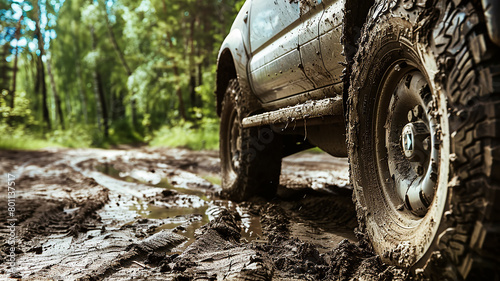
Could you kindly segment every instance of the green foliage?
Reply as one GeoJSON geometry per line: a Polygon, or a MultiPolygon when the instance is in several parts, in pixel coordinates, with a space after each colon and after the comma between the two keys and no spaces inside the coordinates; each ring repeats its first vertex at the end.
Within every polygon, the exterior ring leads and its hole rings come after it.
{"type": "Polygon", "coordinates": [[[20,130],[14,135],[6,134],[4,131],[0,137],[0,149],[19,150],[35,150],[50,147],[61,147],[60,145],[53,143],[41,138],[34,136],[30,134],[26,134],[20,130]]]}
{"type": "Polygon", "coordinates": [[[46,138],[49,143],[53,143],[57,146],[73,148],[89,147],[91,144],[92,136],[88,132],[88,128],[84,126],[75,127],[65,130],[55,130],[45,135],[46,138]]]}
{"type": "Polygon", "coordinates": [[[108,140],[107,140],[109,145],[128,144],[144,143],[144,137],[138,132],[134,130],[126,120],[122,120],[114,123],[110,130],[110,136],[108,140]]]}
{"type": "Polygon", "coordinates": [[[30,103],[25,92],[18,93],[15,97],[15,108],[11,108],[7,104],[6,91],[3,91],[0,100],[0,110],[1,114],[0,121],[0,149],[38,149],[46,147],[88,147],[90,144],[90,137],[87,129],[81,126],[77,126],[65,131],[57,130],[45,133],[39,130],[39,122],[35,121],[31,108],[30,103]]]}
{"type": "Polygon", "coordinates": [[[215,76],[216,68],[214,65],[211,71],[203,73],[203,79],[204,83],[195,88],[195,90],[201,98],[201,102],[203,106],[200,108],[201,112],[195,117],[200,118],[217,118],[216,109],[216,101],[214,93],[215,85],[215,76]]]}
{"type": "Polygon", "coordinates": [[[35,121],[33,117],[29,99],[26,97],[26,93],[22,92],[18,93],[15,97],[15,101],[16,107],[12,109],[8,104],[8,93],[6,90],[2,90],[0,98],[0,110],[1,114],[0,119],[0,132],[4,131],[5,133],[9,130],[14,130],[14,128],[21,129],[35,125],[35,121]]]}
{"type": "Polygon", "coordinates": [[[95,3],[89,4],[91,5],[84,6],[81,12],[82,24],[89,26],[93,25],[95,27],[102,27],[100,26],[95,26],[102,24],[101,18],[105,15],[102,13],[102,9],[100,9],[98,4],[94,2],[95,3]]]}
{"type": "Polygon", "coordinates": [[[205,149],[213,150],[218,149],[219,141],[219,127],[218,120],[210,119],[205,119],[201,124],[195,125],[191,122],[187,122],[171,127],[166,126],[157,131],[150,142],[151,146],[182,147],[196,150],[205,149]]]}
{"type": "Polygon", "coordinates": [[[216,60],[219,47],[244,0],[219,0],[215,1],[179,0],[75,0],[71,1],[55,0],[20,1],[0,0],[0,32],[4,39],[0,38],[0,92],[3,88],[0,103],[0,147],[35,148],[46,146],[80,147],[85,146],[107,147],[123,143],[142,143],[150,141],[152,145],[184,146],[196,149],[216,149],[218,145],[218,125],[214,97],[216,60]],[[18,66],[14,71],[15,49],[18,49],[18,66]],[[10,98],[15,95],[15,107],[10,109],[10,98]],[[15,93],[10,93],[14,80],[18,83],[15,93]],[[20,29],[20,40],[20,45],[13,34],[20,29]],[[43,110],[45,103],[48,112],[43,110]]]}
{"type": "Polygon", "coordinates": [[[3,132],[0,136],[0,149],[34,150],[49,147],[67,147],[74,148],[89,147],[91,143],[91,137],[86,129],[82,127],[73,128],[68,130],[56,130],[45,134],[22,127],[11,127],[3,125],[0,125],[0,132],[3,132]]]}

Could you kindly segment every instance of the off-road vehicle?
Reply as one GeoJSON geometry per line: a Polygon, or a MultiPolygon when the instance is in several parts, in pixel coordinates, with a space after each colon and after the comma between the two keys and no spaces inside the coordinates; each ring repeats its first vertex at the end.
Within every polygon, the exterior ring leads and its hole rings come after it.
{"type": "Polygon", "coordinates": [[[500,248],[500,0],[246,0],[219,52],[216,93],[218,112],[220,116],[220,149],[223,193],[234,200],[244,200],[255,195],[271,197],[275,194],[279,180],[282,157],[316,146],[334,156],[349,158],[351,178],[360,232],[383,261],[410,271],[413,277],[439,280],[483,277],[498,278],[500,248]]]}

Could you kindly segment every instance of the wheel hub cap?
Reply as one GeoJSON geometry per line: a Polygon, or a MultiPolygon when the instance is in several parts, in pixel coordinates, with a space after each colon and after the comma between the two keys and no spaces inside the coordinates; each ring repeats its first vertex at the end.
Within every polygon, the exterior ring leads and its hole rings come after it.
{"type": "Polygon", "coordinates": [[[428,150],[429,130],[424,122],[420,121],[416,121],[418,122],[409,123],[403,128],[402,135],[402,146],[404,154],[410,161],[423,162],[428,156],[428,150]]]}
{"type": "MultiPolygon", "coordinates": [[[[388,106],[389,110],[387,115],[381,119],[379,128],[384,128],[380,131],[385,137],[385,147],[380,150],[382,157],[386,152],[388,164],[388,173],[393,182],[384,179],[387,183],[387,194],[395,193],[399,200],[394,199],[397,204],[403,203],[407,210],[418,216],[424,216],[427,212],[428,208],[434,197],[437,176],[438,172],[437,167],[439,156],[439,144],[437,133],[439,131],[431,91],[425,78],[417,69],[402,75],[398,75],[390,82],[397,85],[389,91],[391,97],[388,106]]],[[[382,110],[388,110],[386,106],[382,110]]]]}
{"type": "Polygon", "coordinates": [[[403,132],[403,136],[402,136],[404,153],[407,158],[411,158],[413,156],[414,152],[413,140],[414,140],[412,124],[408,124],[404,127],[403,132]]]}

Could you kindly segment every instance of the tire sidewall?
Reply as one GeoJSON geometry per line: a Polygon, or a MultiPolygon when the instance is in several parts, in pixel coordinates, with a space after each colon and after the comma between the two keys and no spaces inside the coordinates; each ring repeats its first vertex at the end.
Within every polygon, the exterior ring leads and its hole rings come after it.
{"type": "MultiPolygon", "coordinates": [[[[227,88],[223,101],[221,112],[220,130],[219,131],[220,143],[219,150],[221,162],[221,172],[223,193],[226,193],[228,197],[233,198],[238,195],[238,177],[239,171],[235,171],[232,166],[231,151],[230,152],[231,132],[230,134],[233,124],[237,117],[241,122],[242,118],[240,113],[238,110],[235,100],[239,90],[238,84],[236,80],[231,80],[227,88]]],[[[240,134],[243,132],[240,129],[240,134]]]]}
{"type": "Polygon", "coordinates": [[[375,251],[385,262],[408,268],[409,266],[420,267],[428,260],[437,247],[438,234],[447,227],[443,217],[447,209],[449,198],[448,185],[450,166],[449,158],[450,152],[450,145],[447,113],[446,96],[441,86],[436,84],[434,75],[438,72],[437,63],[428,48],[418,43],[411,32],[412,24],[405,19],[394,17],[381,19],[376,26],[376,35],[369,39],[364,49],[370,50],[363,59],[363,63],[355,66],[353,84],[355,95],[351,90],[349,129],[349,156],[360,227],[368,236],[375,251]],[[380,99],[378,95],[381,83],[388,68],[401,59],[406,59],[426,77],[437,105],[440,118],[441,134],[439,173],[436,194],[427,214],[413,226],[404,226],[383,191],[383,180],[380,175],[375,150],[375,110],[380,99]]]}
{"type": "Polygon", "coordinates": [[[282,142],[282,136],[274,131],[268,126],[245,128],[241,126],[243,118],[249,116],[254,105],[255,101],[251,93],[241,88],[237,79],[232,79],[228,85],[222,106],[220,133],[220,150],[221,166],[222,188],[222,196],[238,202],[249,199],[254,196],[264,197],[270,199],[276,194],[281,168],[281,160],[283,147],[282,142]],[[230,131],[236,119],[239,123],[239,137],[241,138],[238,156],[239,167],[233,168],[230,149],[231,136],[230,131]]]}

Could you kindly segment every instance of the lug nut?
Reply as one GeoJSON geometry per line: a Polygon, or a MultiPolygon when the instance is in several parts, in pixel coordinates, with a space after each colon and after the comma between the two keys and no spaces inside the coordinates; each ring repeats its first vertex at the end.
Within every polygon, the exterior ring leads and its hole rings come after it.
{"type": "Polygon", "coordinates": [[[409,110],[407,117],[408,121],[409,122],[413,122],[414,120],[413,110],[409,110]]]}
{"type": "Polygon", "coordinates": [[[417,105],[412,109],[414,117],[418,118],[422,118],[424,110],[422,106],[421,105],[417,105]]]}
{"type": "Polygon", "coordinates": [[[414,169],[418,176],[424,175],[423,174],[424,170],[422,166],[420,165],[416,166],[415,165],[414,169]]]}
{"type": "Polygon", "coordinates": [[[427,138],[423,140],[422,145],[423,149],[427,151],[429,150],[431,144],[430,139],[430,137],[427,137],[427,138]]]}

